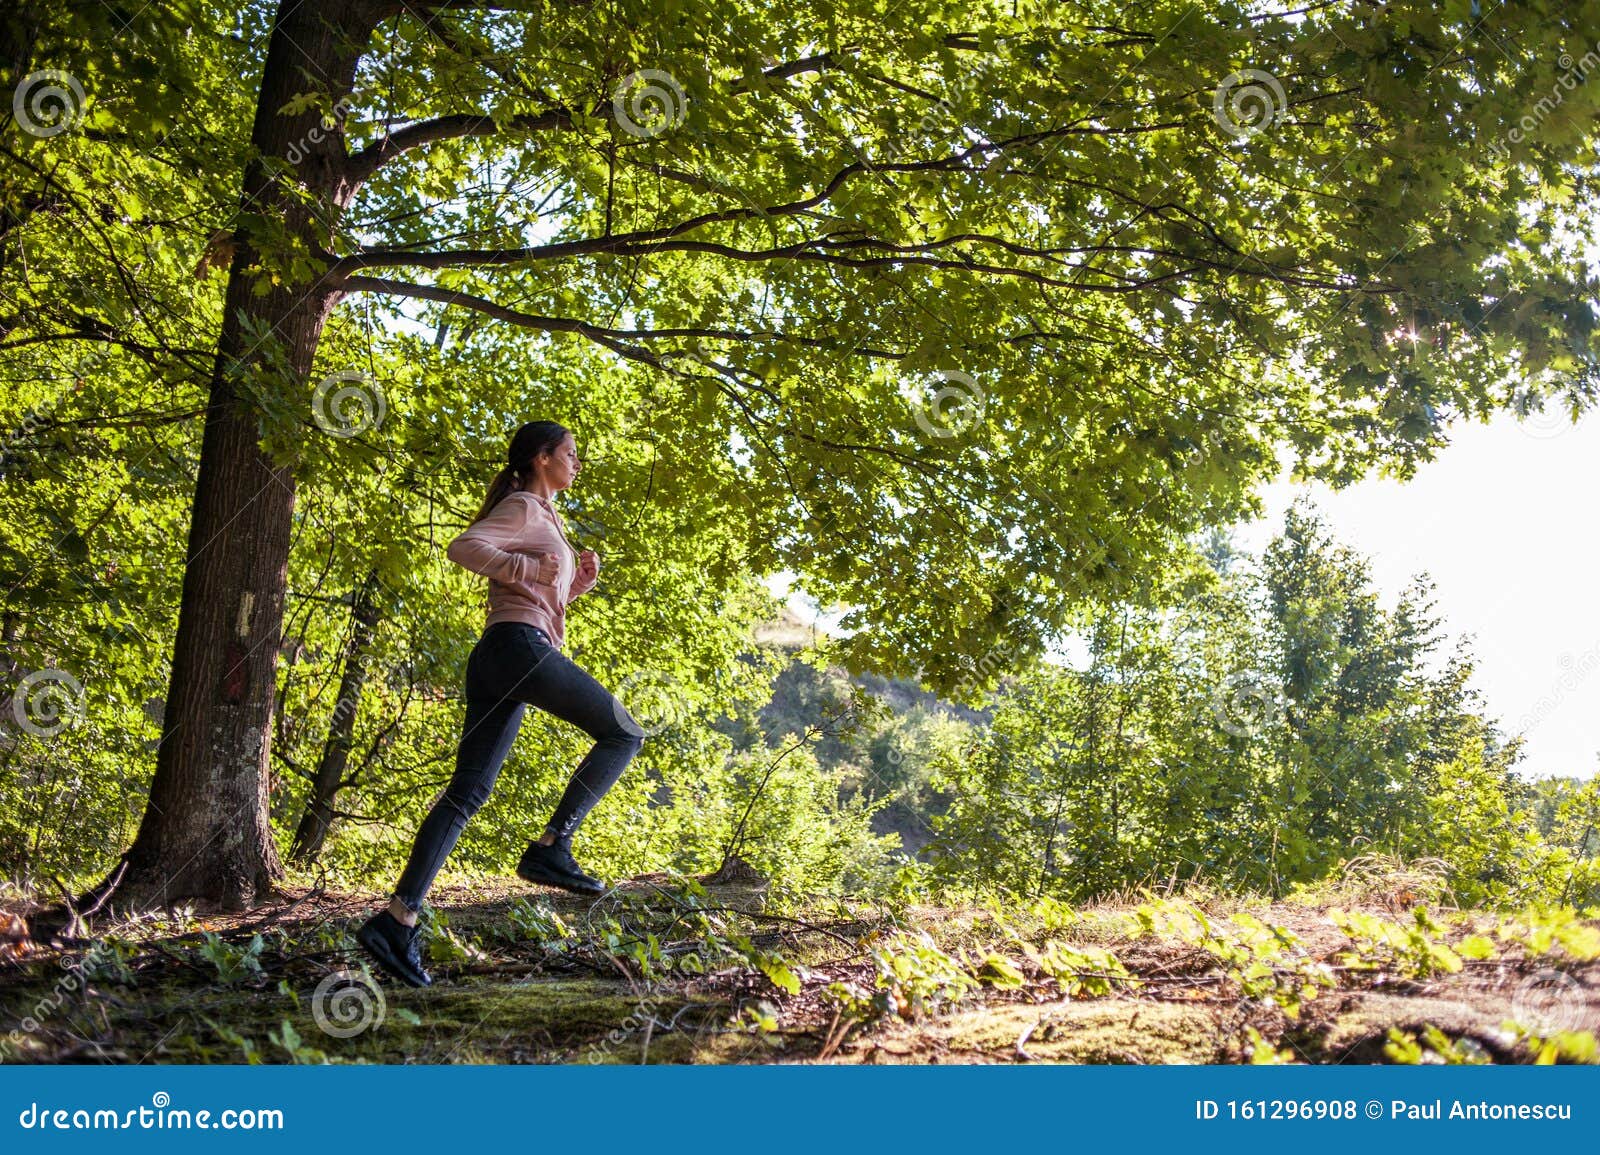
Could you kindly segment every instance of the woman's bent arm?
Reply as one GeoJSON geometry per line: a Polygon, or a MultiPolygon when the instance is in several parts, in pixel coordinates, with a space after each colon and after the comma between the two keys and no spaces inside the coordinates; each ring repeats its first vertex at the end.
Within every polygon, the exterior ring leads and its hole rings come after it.
{"type": "Polygon", "coordinates": [[[538,582],[540,571],[539,559],[525,553],[510,551],[506,547],[517,540],[527,524],[530,514],[530,503],[511,496],[500,501],[486,517],[470,526],[448,544],[446,552],[450,560],[468,570],[507,584],[538,582]]]}

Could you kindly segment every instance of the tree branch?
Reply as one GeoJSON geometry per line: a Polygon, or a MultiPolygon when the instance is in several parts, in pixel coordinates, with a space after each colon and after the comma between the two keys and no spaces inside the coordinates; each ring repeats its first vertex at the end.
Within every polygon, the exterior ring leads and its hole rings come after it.
{"type": "Polygon", "coordinates": [[[559,108],[540,113],[515,116],[505,125],[496,125],[491,117],[485,114],[467,113],[448,115],[405,125],[348,157],[345,166],[346,175],[356,185],[363,183],[384,164],[405,151],[436,141],[466,137],[495,135],[509,129],[529,134],[557,129],[572,129],[575,123],[570,110],[559,108]]]}
{"type": "MultiPolygon", "coordinates": [[[[335,288],[345,292],[374,292],[425,300],[468,308],[506,322],[548,332],[573,332],[603,343],[614,341],[693,338],[750,342],[770,340],[836,352],[844,351],[863,356],[899,360],[906,352],[865,346],[848,347],[834,340],[774,332],[702,327],[685,327],[654,329],[619,329],[596,325],[574,318],[546,316],[524,312],[501,305],[480,296],[423,284],[363,276],[347,276],[335,281],[335,288]]],[[[675,359],[673,354],[651,354],[652,361],[675,359]]]]}

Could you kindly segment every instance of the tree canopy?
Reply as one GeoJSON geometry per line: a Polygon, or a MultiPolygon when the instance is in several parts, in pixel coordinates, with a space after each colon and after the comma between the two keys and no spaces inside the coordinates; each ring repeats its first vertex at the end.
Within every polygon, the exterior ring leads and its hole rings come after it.
{"type": "MultiPolygon", "coordinates": [[[[1600,11],[1584,3],[1243,5],[941,2],[825,4],[344,0],[315,6],[185,2],[165,6],[70,4],[5,17],[6,79],[16,98],[1,137],[0,344],[7,437],[0,557],[19,669],[59,661],[108,668],[137,646],[148,675],[179,624],[165,730],[212,725],[189,694],[213,695],[229,740],[163,758],[265,766],[278,678],[230,697],[229,669],[273,670],[293,596],[330,581],[346,599],[373,574],[388,606],[461,642],[469,614],[445,606],[468,586],[420,566],[470,514],[516,423],[544,415],[572,426],[594,467],[571,497],[573,526],[604,556],[609,591],[585,637],[618,653],[735,605],[757,576],[788,568],[820,599],[852,606],[840,655],[855,669],[917,676],[952,691],[995,651],[1026,660],[1100,602],[1171,599],[1201,563],[1194,536],[1255,507],[1254,488],[1285,464],[1340,483],[1379,467],[1404,475],[1445,442],[1448,422],[1511,406],[1586,405],[1594,396],[1594,295],[1582,230],[1591,209],[1600,11]],[[248,619],[251,645],[227,650],[232,622],[248,619]]],[[[266,804],[244,779],[225,806],[266,804]]]]}

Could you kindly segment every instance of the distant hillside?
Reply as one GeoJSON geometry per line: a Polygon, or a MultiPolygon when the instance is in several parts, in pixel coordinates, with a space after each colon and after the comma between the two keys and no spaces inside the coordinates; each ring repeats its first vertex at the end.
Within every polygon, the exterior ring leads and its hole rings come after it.
{"type": "Polygon", "coordinates": [[[950,799],[930,787],[924,759],[929,733],[941,725],[988,726],[991,712],[952,703],[921,687],[913,680],[868,674],[855,676],[836,664],[821,670],[795,658],[798,652],[826,640],[828,635],[784,607],[774,620],[761,624],[752,632],[756,643],[791,657],[773,682],[771,698],[759,709],[754,727],[724,726],[724,731],[745,749],[763,741],[773,748],[801,733],[840,704],[858,687],[887,705],[891,721],[850,739],[829,735],[814,740],[813,750],[820,766],[839,775],[844,797],[858,793],[887,802],[872,818],[874,832],[898,834],[905,853],[917,855],[933,836],[929,820],[946,809],[950,799]]]}
{"type": "Polygon", "coordinates": [[[775,619],[757,626],[753,633],[754,639],[758,644],[769,645],[786,650],[798,649],[815,644],[820,639],[826,636],[825,632],[812,625],[807,624],[787,606],[783,606],[775,619]]]}
{"type": "MultiPolygon", "coordinates": [[[[938,711],[972,724],[986,724],[990,713],[947,701],[917,685],[913,680],[901,678],[893,679],[871,674],[856,676],[849,675],[842,667],[833,666],[827,671],[830,676],[844,677],[886,702],[895,713],[902,714],[917,706],[931,712],[938,711]]],[[[752,635],[758,644],[768,645],[783,651],[796,651],[815,644],[829,636],[825,630],[806,623],[785,605],[775,619],[756,626],[752,635]]],[[[774,700],[781,709],[784,704],[777,702],[786,684],[792,684],[789,678],[779,678],[774,700]]]]}

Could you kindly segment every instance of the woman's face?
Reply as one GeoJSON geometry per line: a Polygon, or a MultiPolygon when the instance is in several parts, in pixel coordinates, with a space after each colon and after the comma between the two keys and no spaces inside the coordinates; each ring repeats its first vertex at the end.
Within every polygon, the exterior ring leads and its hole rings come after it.
{"type": "Polygon", "coordinates": [[[546,476],[554,490],[562,490],[571,486],[581,468],[574,437],[569,431],[549,457],[546,469],[546,476]]]}

